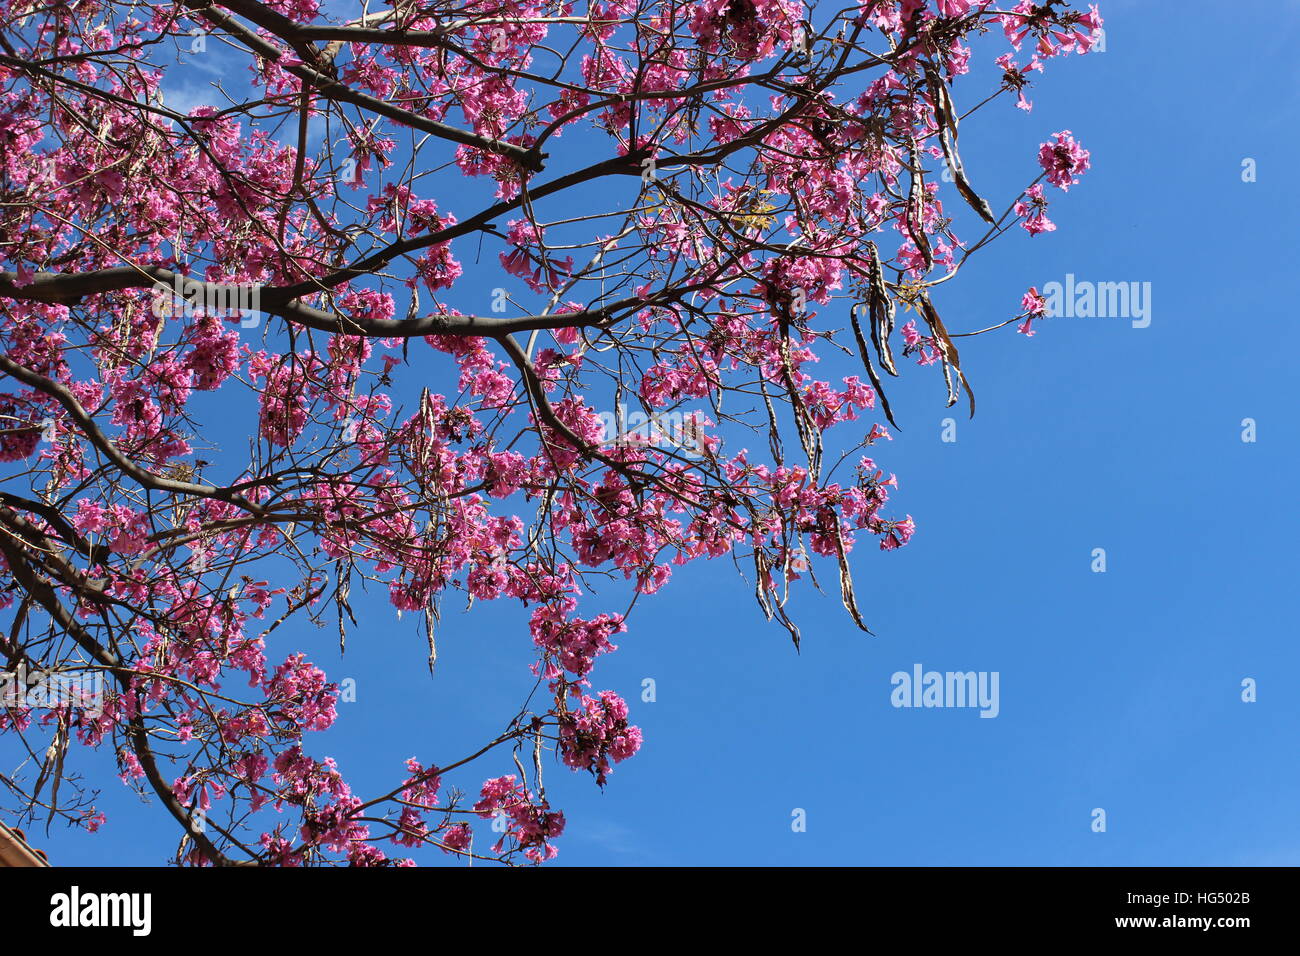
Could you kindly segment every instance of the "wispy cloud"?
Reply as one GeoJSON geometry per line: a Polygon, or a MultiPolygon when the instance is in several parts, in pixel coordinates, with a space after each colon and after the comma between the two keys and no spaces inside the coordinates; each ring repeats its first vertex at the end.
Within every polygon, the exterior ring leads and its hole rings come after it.
{"type": "Polygon", "coordinates": [[[623,825],[606,820],[587,821],[577,829],[572,830],[572,835],[580,839],[597,844],[603,849],[614,854],[640,857],[642,861],[649,862],[657,855],[646,847],[639,839],[633,830],[623,825]]]}

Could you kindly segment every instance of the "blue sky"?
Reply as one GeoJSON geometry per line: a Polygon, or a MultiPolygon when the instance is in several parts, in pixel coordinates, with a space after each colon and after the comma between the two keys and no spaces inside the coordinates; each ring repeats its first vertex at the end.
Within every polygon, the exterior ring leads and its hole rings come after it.
{"type": "MultiPolygon", "coordinates": [[[[667,589],[639,606],[618,653],[600,659],[594,681],[626,696],[647,740],[639,756],[617,768],[604,792],[556,763],[548,768],[548,789],[569,820],[555,865],[834,864],[1255,865],[1300,863],[1300,769],[1295,758],[1300,664],[1294,613],[1296,422],[1293,361],[1300,344],[1292,312],[1300,4],[1105,1],[1106,52],[1052,63],[1030,92],[1032,114],[1000,102],[963,124],[963,156],[976,188],[1002,200],[1034,176],[1036,144],[1067,128],[1092,152],[1092,169],[1068,195],[1049,189],[1057,233],[1009,236],[972,261],[935,299],[951,331],[974,331],[1009,317],[1026,287],[1066,279],[1151,282],[1152,322],[1142,329],[1121,318],[1049,318],[1031,340],[1010,330],[960,342],[979,405],[975,420],[945,408],[938,370],[910,367],[889,393],[902,429],[873,456],[900,479],[893,506],[919,526],[910,546],[888,555],[863,546],[855,554],[857,593],[875,637],[856,631],[836,598],[804,589],[795,607],[805,638],[797,656],[783,628],[763,622],[749,587],[726,560],[679,569],[667,589]],[[890,675],[920,662],[927,670],[999,672],[1000,715],[988,720],[969,709],[894,709],[890,675]],[[957,442],[941,442],[942,419],[956,417],[957,442]],[[1258,681],[1258,702],[1241,701],[1242,679],[1258,681]],[[656,680],[657,701],[640,702],[642,679],[656,680]],[[1092,572],[1093,548],[1106,549],[1106,573],[1092,572]],[[1256,420],[1257,441],[1242,442],[1242,419],[1256,420]],[[1108,815],[1104,834],[1090,828],[1097,807],[1108,815]],[[1256,161],[1257,181],[1242,182],[1245,159],[1256,161]],[[794,810],[806,811],[806,831],[791,829],[794,810]]],[[[444,610],[437,680],[428,680],[420,635],[377,596],[360,604],[362,625],[341,662],[333,633],[303,627],[290,637],[334,678],[356,677],[359,697],[314,751],[333,754],[360,794],[389,786],[408,755],[433,763],[458,758],[502,728],[531,684],[525,615],[506,605],[444,610]]],[[[111,776],[103,786],[109,822],[96,837],[57,829],[32,837],[58,864],[159,864],[175,845],[174,825],[157,807],[145,813],[111,776]]],[[[467,788],[510,768],[508,759],[457,779],[467,788]]],[[[985,69],[965,86],[967,102],[989,81],[985,69]]]]}

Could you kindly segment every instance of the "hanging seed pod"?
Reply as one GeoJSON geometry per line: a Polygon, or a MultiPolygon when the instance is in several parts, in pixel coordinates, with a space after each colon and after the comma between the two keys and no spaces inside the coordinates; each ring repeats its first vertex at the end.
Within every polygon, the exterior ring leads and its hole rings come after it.
{"type": "Polygon", "coordinates": [[[915,140],[909,141],[909,170],[911,179],[907,207],[904,218],[908,233],[923,258],[927,272],[933,268],[933,252],[924,228],[925,208],[924,174],[921,167],[915,140]]]}
{"type": "Polygon", "coordinates": [[[868,303],[871,322],[871,332],[873,344],[884,368],[891,376],[898,376],[889,341],[894,327],[895,305],[885,285],[882,266],[876,246],[873,242],[867,241],[866,245],[869,258],[869,298],[868,303]]]}
{"type": "Polygon", "coordinates": [[[968,398],[971,418],[975,411],[975,398],[965,374],[961,369],[958,352],[947,331],[942,320],[927,294],[922,293],[918,300],[924,317],[939,348],[941,360],[948,389],[948,407],[956,403],[958,396],[953,376],[955,374],[968,398]]]}
{"type": "Polygon", "coordinates": [[[850,318],[861,359],[875,390],[881,401],[882,409],[888,421],[896,428],[901,429],[895,420],[880,378],[872,362],[869,349],[858,318],[858,309],[867,307],[860,304],[856,304],[850,308],[850,318]]]}
{"type": "Polygon", "coordinates": [[[965,202],[987,223],[996,225],[996,220],[987,201],[977,194],[971,186],[964,170],[964,166],[957,150],[958,128],[958,118],[947,89],[933,64],[926,63],[925,70],[935,112],[941,148],[957,189],[965,202]]]}

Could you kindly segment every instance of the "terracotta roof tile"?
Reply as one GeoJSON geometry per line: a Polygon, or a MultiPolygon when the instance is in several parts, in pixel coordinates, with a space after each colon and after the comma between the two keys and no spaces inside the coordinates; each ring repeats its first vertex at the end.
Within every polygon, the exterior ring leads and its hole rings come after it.
{"type": "Polygon", "coordinates": [[[45,853],[30,846],[22,830],[8,827],[0,821],[0,867],[48,867],[49,864],[45,853]]]}

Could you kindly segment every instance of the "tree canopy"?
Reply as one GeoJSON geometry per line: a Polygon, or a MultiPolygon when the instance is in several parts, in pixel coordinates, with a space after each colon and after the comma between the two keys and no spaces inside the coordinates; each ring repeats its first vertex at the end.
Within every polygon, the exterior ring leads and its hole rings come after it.
{"type": "MultiPolygon", "coordinates": [[[[1005,157],[1026,183],[1014,195],[986,196],[961,160],[959,129],[980,108],[1028,109],[1028,80],[1052,58],[1089,51],[1102,19],[1058,1],[872,0],[840,7],[784,0],[615,0],[587,5],[539,0],[434,0],[423,2],[0,0],[0,336],[0,651],[7,674],[98,675],[94,694],[0,707],[0,732],[29,756],[24,770],[0,777],[0,806],[98,828],[94,787],[73,771],[78,748],[112,750],[122,779],[175,819],[182,863],[394,865],[416,846],[504,862],[549,860],[565,823],[543,771],[555,758],[601,785],[642,743],[626,702],[598,685],[598,665],[637,605],[695,559],[734,559],[760,609],[799,645],[792,584],[825,568],[853,622],[866,631],[849,561],[856,545],[904,546],[915,525],[888,505],[894,476],[872,460],[893,419],[885,384],[910,359],[941,372],[946,403],[976,406],[955,340],[931,294],[1002,233],[1051,231],[1045,188],[1069,190],[1090,159],[1068,130],[1053,134],[1035,155],[1005,157]],[[410,654],[434,673],[443,602],[514,600],[526,607],[536,692],[476,754],[433,753],[395,769],[388,793],[355,793],[326,752],[340,688],[302,650],[271,656],[278,629],[307,618],[365,654],[368,622],[352,610],[358,587],[377,588],[423,632],[410,654]],[[196,75],[217,77],[212,103],[177,105],[196,75]],[[850,356],[858,373],[823,381],[815,363],[827,355],[850,356]],[[626,599],[590,593],[592,580],[625,582],[626,599]]],[[[1046,306],[1032,288],[1000,324],[1031,334],[1046,306]]]]}

